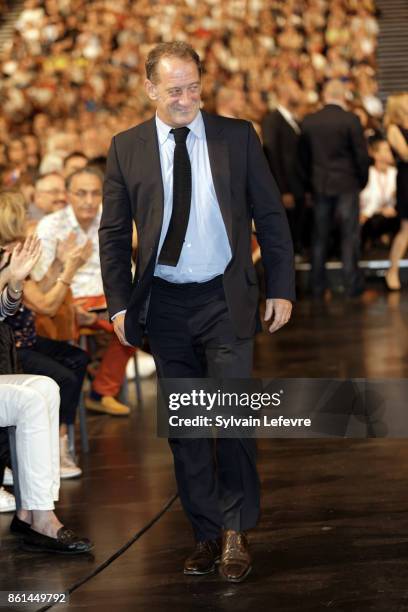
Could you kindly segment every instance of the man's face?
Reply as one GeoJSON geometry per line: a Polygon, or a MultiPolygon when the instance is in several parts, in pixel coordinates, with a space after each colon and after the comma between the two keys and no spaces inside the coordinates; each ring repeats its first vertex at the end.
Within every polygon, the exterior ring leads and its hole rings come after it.
{"type": "Polygon", "coordinates": [[[23,163],[26,158],[26,151],[24,143],[20,140],[14,140],[10,142],[8,150],[8,156],[10,163],[15,164],[23,163]]]}
{"type": "Polygon", "coordinates": [[[95,175],[84,173],[73,177],[70,186],[68,194],[69,200],[79,224],[85,226],[90,225],[97,215],[101,203],[102,193],[102,185],[100,179],[95,175]]]}
{"type": "Polygon", "coordinates": [[[32,135],[25,135],[27,136],[23,136],[22,141],[25,143],[27,155],[37,155],[39,152],[39,146],[38,141],[36,137],[32,135]]]}
{"type": "Polygon", "coordinates": [[[373,154],[374,159],[378,162],[391,165],[393,162],[393,157],[391,149],[387,141],[382,141],[378,146],[376,151],[373,154]]]}
{"type": "Polygon", "coordinates": [[[193,121],[200,109],[200,96],[201,90],[200,77],[197,65],[193,62],[175,57],[163,57],[158,64],[155,82],[146,79],[145,86],[149,98],[156,103],[157,113],[160,119],[165,123],[175,128],[185,126],[193,121]]]}
{"type": "Polygon", "coordinates": [[[60,176],[56,175],[51,175],[39,180],[36,185],[34,197],[35,205],[46,214],[49,214],[65,207],[67,203],[64,179],[60,176]]]}

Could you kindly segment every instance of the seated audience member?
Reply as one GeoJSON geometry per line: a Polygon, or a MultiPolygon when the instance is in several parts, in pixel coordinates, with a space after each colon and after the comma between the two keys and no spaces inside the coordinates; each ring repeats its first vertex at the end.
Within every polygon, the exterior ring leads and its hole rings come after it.
{"type": "Polygon", "coordinates": [[[21,507],[14,517],[10,526],[11,531],[22,538],[25,546],[31,551],[78,554],[88,552],[93,546],[87,538],[80,538],[62,524],[54,512],[54,502],[58,500],[60,481],[58,431],[60,395],[58,385],[50,378],[44,376],[16,375],[0,375],[0,427],[16,426],[16,447],[18,466],[18,479],[21,496],[21,507]]]}
{"type": "Polygon", "coordinates": [[[360,222],[362,226],[362,243],[363,249],[369,240],[373,245],[384,235],[394,235],[398,230],[399,222],[395,208],[396,200],[396,179],[397,171],[393,163],[393,156],[388,142],[382,138],[373,142],[370,147],[370,152],[375,164],[369,168],[369,178],[366,187],[360,194],[360,222]]]}
{"type": "MultiPolygon", "coordinates": [[[[37,234],[42,243],[42,253],[40,261],[33,271],[33,279],[38,280],[43,278],[56,256],[57,252],[58,239],[63,239],[74,233],[80,246],[90,239],[93,247],[92,254],[86,262],[76,273],[71,284],[73,296],[85,308],[107,308],[104,297],[99,255],[98,231],[101,213],[102,177],[97,169],[86,167],[73,173],[66,180],[68,200],[68,206],[43,218],[37,226],[37,234]]],[[[85,399],[87,409],[118,416],[129,415],[129,407],[118,401],[115,396],[119,393],[125,374],[127,362],[136,349],[121,345],[116,335],[112,333],[109,344],[93,382],[90,396],[85,399]]]]}
{"type": "MultiPolygon", "coordinates": [[[[35,327],[35,314],[27,304],[40,312],[56,310],[64,298],[76,270],[82,265],[86,254],[80,251],[72,254],[54,285],[45,296],[30,281],[26,281],[27,293],[17,311],[7,317],[7,323],[13,329],[20,364],[24,373],[50,376],[59,384],[61,391],[60,460],[61,478],[71,478],[80,476],[81,470],[75,463],[69,452],[67,431],[68,425],[75,423],[76,408],[78,404],[88,361],[86,353],[80,349],[65,342],[54,341],[37,335],[35,327]]],[[[17,192],[0,192],[0,244],[9,252],[22,241],[25,235],[26,214],[23,196],[17,192]]],[[[9,272],[7,266],[2,274],[9,272]]]]}
{"type": "Polygon", "coordinates": [[[0,363],[0,427],[16,426],[16,447],[18,466],[18,479],[21,497],[21,505],[10,526],[10,530],[17,535],[21,536],[26,547],[33,551],[77,554],[87,552],[93,547],[88,538],[79,538],[70,530],[65,528],[54,513],[54,501],[58,500],[60,480],[58,432],[60,394],[58,386],[52,379],[42,376],[9,374],[3,372],[12,368],[14,359],[10,356],[10,363],[6,363],[3,355],[14,352],[12,336],[2,322],[4,318],[14,315],[20,305],[23,292],[23,282],[40,256],[40,242],[34,237],[28,237],[23,245],[19,244],[12,249],[11,253],[3,252],[0,261],[0,320],[3,358],[0,363]]]}
{"type": "Polygon", "coordinates": [[[67,202],[64,178],[58,172],[52,172],[39,177],[35,183],[34,201],[29,207],[28,213],[29,219],[37,223],[43,216],[64,208],[67,202]]]}
{"type": "MultiPolygon", "coordinates": [[[[88,324],[94,319],[79,306],[75,308],[72,302],[72,295],[69,289],[62,303],[55,312],[55,304],[54,295],[46,297],[45,309],[33,308],[37,315],[36,326],[40,335],[54,339],[72,341],[76,336],[76,326],[75,321],[76,317],[88,324]],[[48,304],[50,298],[52,303],[48,304]],[[51,308],[52,312],[47,312],[51,308]]],[[[33,200],[28,209],[28,216],[27,233],[34,232],[39,220],[44,216],[65,207],[67,203],[66,196],[65,181],[61,174],[54,172],[42,176],[36,181],[33,200]]],[[[63,264],[72,254],[72,250],[75,246],[75,236],[74,240],[60,241],[60,250],[61,258],[55,262],[48,272],[51,277],[53,283],[47,282],[48,289],[55,284],[62,271],[63,264]]],[[[35,301],[34,306],[39,302],[35,301]]],[[[26,296],[28,290],[26,287],[26,296]]]]}
{"type": "Polygon", "coordinates": [[[37,170],[40,160],[40,148],[38,138],[33,134],[27,134],[22,137],[22,140],[26,148],[26,154],[27,168],[37,170]]]}
{"type": "Polygon", "coordinates": [[[16,138],[11,138],[6,146],[6,151],[7,165],[5,174],[3,178],[5,184],[10,186],[15,184],[19,179],[27,170],[26,148],[22,139],[16,138]]]}
{"type": "MultiPolygon", "coordinates": [[[[19,306],[21,297],[22,278],[30,271],[36,260],[33,251],[27,248],[14,250],[12,254],[1,248],[0,253],[0,375],[14,373],[17,368],[17,361],[13,335],[8,326],[3,323],[4,315],[13,314],[19,306]]],[[[10,465],[10,459],[8,435],[8,429],[0,426],[0,484],[13,485],[12,472],[6,466],[10,465]]],[[[15,497],[1,486],[0,491],[0,512],[16,511],[15,497]]],[[[34,248],[36,242],[30,239],[34,248]]],[[[2,398],[0,393],[0,408],[2,398]]],[[[37,258],[40,254],[38,249],[37,258]]]]}
{"type": "Polygon", "coordinates": [[[70,154],[64,159],[63,173],[65,180],[69,176],[74,172],[83,168],[88,164],[88,159],[85,154],[78,151],[74,151],[74,152],[70,154]]]}

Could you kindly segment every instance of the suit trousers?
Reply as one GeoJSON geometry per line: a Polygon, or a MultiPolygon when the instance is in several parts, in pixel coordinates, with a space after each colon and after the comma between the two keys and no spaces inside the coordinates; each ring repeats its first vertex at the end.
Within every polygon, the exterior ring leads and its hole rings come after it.
{"type": "Polygon", "coordinates": [[[334,196],[329,196],[317,194],[314,200],[314,225],[312,249],[312,291],[315,296],[321,296],[326,288],[325,265],[327,257],[329,240],[333,217],[337,217],[340,225],[341,235],[341,256],[345,291],[348,296],[356,295],[363,290],[363,276],[358,267],[358,261],[360,253],[359,197],[358,191],[334,196]]]}
{"type": "MultiPolygon", "coordinates": [[[[253,338],[243,339],[237,338],[232,326],[225,298],[221,276],[204,283],[174,284],[154,277],[146,324],[150,347],[156,363],[159,378],[250,378],[252,373],[253,338]]],[[[219,538],[222,528],[242,531],[255,527],[259,514],[260,502],[259,481],[256,466],[256,444],[254,439],[216,439],[208,438],[192,439],[170,438],[169,442],[173,455],[178,491],[183,508],[192,526],[196,541],[219,538]]]]}
{"type": "Polygon", "coordinates": [[[59,416],[60,394],[58,385],[50,378],[44,376],[26,375],[0,375],[0,427],[16,426],[16,446],[18,466],[18,476],[21,493],[22,508],[28,510],[54,510],[54,501],[58,500],[60,482],[59,447],[59,416]]]}

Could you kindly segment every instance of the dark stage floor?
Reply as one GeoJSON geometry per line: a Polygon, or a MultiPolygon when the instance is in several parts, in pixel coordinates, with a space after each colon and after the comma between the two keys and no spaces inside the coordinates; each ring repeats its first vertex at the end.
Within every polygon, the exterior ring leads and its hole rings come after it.
{"type": "MultiPolygon", "coordinates": [[[[171,508],[118,559],[71,594],[69,610],[133,612],[187,612],[202,611],[237,612],[260,610],[280,612],[314,612],[330,610],[353,612],[402,612],[408,609],[408,446],[405,440],[391,439],[363,440],[260,440],[259,463],[263,494],[263,514],[259,527],[251,536],[255,568],[247,581],[239,585],[226,584],[216,575],[198,578],[183,576],[181,569],[193,540],[177,499],[171,508]]],[[[81,480],[62,482],[58,513],[68,525],[95,540],[95,551],[87,557],[69,558],[44,554],[33,555],[20,550],[14,537],[7,533],[11,515],[0,515],[0,590],[63,591],[88,574],[124,544],[136,532],[144,527],[176,492],[171,459],[166,440],[155,438],[155,381],[143,382],[145,407],[134,409],[130,420],[91,415],[88,419],[91,449],[89,455],[80,459],[85,472],[81,480]]],[[[266,377],[341,377],[406,378],[408,373],[407,294],[387,294],[373,289],[357,300],[335,299],[329,303],[298,302],[292,323],[274,337],[259,336],[256,348],[255,374],[266,377]]]]}

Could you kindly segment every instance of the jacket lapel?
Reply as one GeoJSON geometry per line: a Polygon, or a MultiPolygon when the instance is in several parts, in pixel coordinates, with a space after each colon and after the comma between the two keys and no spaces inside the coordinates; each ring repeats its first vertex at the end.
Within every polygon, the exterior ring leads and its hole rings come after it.
{"type": "Polygon", "coordinates": [[[233,248],[232,233],[231,188],[230,190],[231,182],[228,145],[226,139],[223,138],[223,127],[215,116],[210,115],[202,111],[205,129],[211,170],[215,190],[231,248],[233,248]]]}
{"type": "Polygon", "coordinates": [[[154,117],[144,124],[139,137],[143,142],[143,159],[141,165],[143,169],[143,180],[142,182],[144,186],[143,195],[148,201],[148,206],[143,208],[147,211],[148,217],[146,227],[148,227],[152,245],[157,246],[159,242],[163,218],[164,202],[164,192],[161,168],[160,157],[155,119],[154,117]]]}

